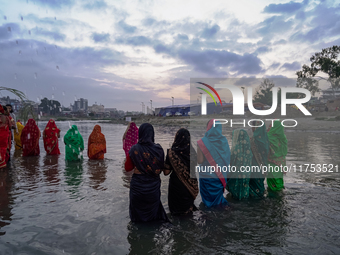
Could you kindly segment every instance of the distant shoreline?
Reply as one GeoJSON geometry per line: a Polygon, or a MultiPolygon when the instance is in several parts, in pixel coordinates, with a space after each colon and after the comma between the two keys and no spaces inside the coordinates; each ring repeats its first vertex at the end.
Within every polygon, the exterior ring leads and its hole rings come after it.
{"type": "MultiPolygon", "coordinates": [[[[245,119],[247,121],[251,119],[276,119],[278,116],[253,116],[249,114],[246,116],[219,115],[199,116],[192,117],[186,116],[163,117],[147,115],[132,117],[132,121],[139,125],[146,122],[156,126],[173,126],[190,128],[197,125],[197,127],[203,125],[210,119],[214,118],[217,119],[224,119],[228,120],[233,119],[245,119]]],[[[322,112],[320,113],[315,113],[311,116],[306,117],[298,116],[294,117],[292,116],[280,117],[280,119],[295,119],[298,123],[297,127],[289,128],[285,128],[286,131],[291,132],[323,132],[340,133],[340,112],[322,112]]],[[[62,118],[58,117],[54,118],[51,116],[42,118],[38,121],[47,121],[52,118],[57,121],[95,121],[99,123],[119,124],[126,125],[129,123],[123,119],[115,119],[75,118],[62,118]]],[[[235,125],[230,129],[242,128],[242,125],[235,125]]],[[[265,125],[269,126],[268,121],[265,125]]],[[[224,124],[229,127],[229,124],[224,124]]]]}

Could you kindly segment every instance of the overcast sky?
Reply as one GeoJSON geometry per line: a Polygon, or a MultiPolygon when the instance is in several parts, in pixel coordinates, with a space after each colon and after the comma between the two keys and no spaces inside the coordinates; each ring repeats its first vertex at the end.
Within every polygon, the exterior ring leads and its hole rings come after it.
{"type": "Polygon", "coordinates": [[[76,98],[88,98],[90,106],[96,102],[108,107],[114,107],[125,110],[141,110],[141,101],[148,105],[151,99],[154,107],[171,105],[171,96],[175,97],[175,104],[189,103],[189,78],[204,78],[215,77],[222,78],[245,77],[296,77],[295,73],[304,64],[309,64],[311,55],[326,47],[340,44],[340,8],[339,1],[249,1],[242,0],[222,1],[173,0],[169,1],[153,0],[140,1],[82,0],[0,0],[0,85],[23,90],[31,100],[37,101],[42,97],[53,98],[68,106],[76,98]]]}

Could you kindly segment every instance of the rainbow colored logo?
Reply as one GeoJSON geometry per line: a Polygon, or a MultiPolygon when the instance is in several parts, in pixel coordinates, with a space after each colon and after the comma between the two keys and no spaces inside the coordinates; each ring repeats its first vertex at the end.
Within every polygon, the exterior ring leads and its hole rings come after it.
{"type": "MultiPolygon", "coordinates": [[[[216,90],[211,86],[207,84],[200,82],[196,82],[207,87],[212,91],[215,93],[218,98],[221,105],[222,107],[222,102],[220,97],[216,90]]],[[[213,94],[206,89],[199,87],[197,87],[197,88],[202,90],[208,94],[210,95],[213,100],[215,104],[216,106],[217,104],[217,103],[213,96],[213,94]]]]}

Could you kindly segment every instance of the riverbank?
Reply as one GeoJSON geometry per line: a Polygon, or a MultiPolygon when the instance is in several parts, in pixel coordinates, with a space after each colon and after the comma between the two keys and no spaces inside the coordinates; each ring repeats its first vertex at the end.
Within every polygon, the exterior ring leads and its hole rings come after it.
{"type": "MultiPolygon", "coordinates": [[[[234,124],[231,126],[231,121],[239,123],[245,121],[246,128],[248,125],[248,121],[252,119],[263,119],[261,120],[270,119],[294,119],[297,123],[296,127],[287,127],[286,131],[304,131],[331,132],[340,133],[340,112],[313,112],[311,116],[304,116],[301,112],[293,111],[287,111],[287,116],[283,118],[279,113],[275,113],[268,116],[258,116],[248,113],[244,116],[223,115],[219,114],[206,116],[183,116],[163,117],[147,115],[137,116],[133,121],[138,125],[147,122],[156,126],[172,126],[192,128],[205,126],[208,121],[213,118],[216,119],[224,119],[228,121],[227,125],[233,129],[242,127],[242,124],[234,124]]],[[[85,118],[78,118],[56,117],[55,121],[96,121],[99,123],[106,123],[126,125],[128,122],[123,119],[107,119],[85,118]]],[[[294,121],[286,121],[284,125],[294,125],[294,121]]],[[[45,117],[40,119],[40,121],[47,121],[52,117],[45,117]]],[[[267,121],[266,124],[268,127],[271,121],[267,121]]]]}
{"type": "MultiPolygon", "coordinates": [[[[187,117],[182,116],[168,117],[163,117],[145,116],[141,118],[135,120],[136,124],[139,125],[146,122],[156,126],[169,126],[188,127],[192,128],[205,126],[208,121],[213,118],[218,119],[224,119],[228,121],[226,125],[232,129],[241,128],[244,124],[233,124],[231,127],[231,121],[241,123],[245,120],[245,126],[248,127],[248,121],[252,119],[278,119],[271,116],[267,117],[251,116],[242,117],[229,115],[209,115],[209,117],[205,116],[187,117]]],[[[301,132],[306,131],[310,132],[314,131],[321,132],[329,132],[340,133],[340,114],[339,112],[327,114],[326,111],[322,113],[314,114],[311,116],[297,117],[293,118],[290,116],[286,118],[279,118],[282,120],[287,119],[284,124],[288,126],[296,125],[293,121],[288,121],[288,119],[292,119],[296,121],[297,125],[294,127],[287,127],[285,131],[299,131],[301,132]]],[[[266,124],[268,127],[271,121],[266,121],[266,124]]]]}

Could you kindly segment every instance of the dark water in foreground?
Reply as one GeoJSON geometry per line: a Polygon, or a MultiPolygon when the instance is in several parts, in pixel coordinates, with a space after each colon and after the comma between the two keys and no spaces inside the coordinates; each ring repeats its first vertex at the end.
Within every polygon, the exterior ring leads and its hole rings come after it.
{"type": "MultiPolygon", "coordinates": [[[[102,131],[106,135],[108,152],[104,161],[88,161],[86,156],[82,163],[64,164],[64,145],[60,146],[62,154],[58,157],[45,156],[42,141],[40,142],[41,156],[37,157],[23,158],[12,151],[12,162],[9,170],[0,172],[0,254],[196,254],[223,254],[227,253],[248,254],[276,254],[280,253],[297,254],[340,254],[340,173],[288,173],[285,177],[286,190],[280,194],[269,194],[264,200],[251,200],[239,202],[230,200],[231,206],[230,210],[216,209],[206,209],[201,203],[200,194],[194,203],[201,209],[191,217],[171,218],[173,225],[138,225],[130,223],[128,208],[129,182],[132,176],[123,170],[124,156],[121,139],[125,129],[123,125],[102,124],[102,131]]],[[[318,133],[286,132],[289,143],[287,163],[305,164],[310,163],[340,164],[340,134],[318,133]]],[[[156,127],[156,141],[166,149],[173,140],[177,128],[163,127],[156,127]]],[[[87,146],[87,140],[95,123],[83,122],[77,124],[87,146]]],[[[162,202],[168,213],[167,197],[168,177],[162,176],[162,202]]],[[[62,129],[62,137],[70,125],[66,122],[56,123],[62,129]]],[[[42,122],[38,124],[42,131],[46,123],[42,122]]]]}

